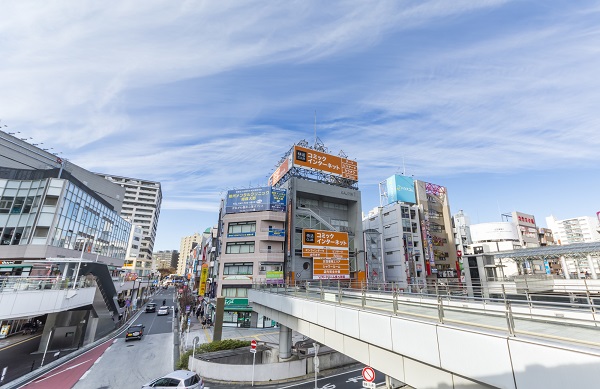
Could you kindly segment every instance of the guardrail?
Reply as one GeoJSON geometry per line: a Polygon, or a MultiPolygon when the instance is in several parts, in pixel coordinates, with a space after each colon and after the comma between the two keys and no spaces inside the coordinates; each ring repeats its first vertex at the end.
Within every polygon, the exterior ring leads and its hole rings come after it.
{"type": "Polygon", "coordinates": [[[600,347],[600,341],[597,336],[600,319],[597,311],[600,307],[600,290],[582,288],[580,285],[562,285],[569,292],[548,294],[532,293],[509,293],[504,285],[498,288],[499,296],[489,297],[472,297],[455,293],[444,285],[416,285],[409,290],[398,288],[396,284],[367,285],[363,284],[353,285],[342,282],[306,282],[289,285],[275,284],[254,284],[253,289],[346,306],[398,316],[406,316],[446,324],[453,324],[501,332],[510,336],[524,335],[577,343],[600,347]]]}
{"type": "MultiPolygon", "coordinates": [[[[43,290],[52,289],[56,290],[73,288],[73,282],[70,278],[63,279],[59,277],[31,277],[9,276],[0,277],[0,293],[29,290],[43,290]]],[[[95,285],[83,276],[82,275],[76,283],[75,288],[90,287],[95,285]]]]}

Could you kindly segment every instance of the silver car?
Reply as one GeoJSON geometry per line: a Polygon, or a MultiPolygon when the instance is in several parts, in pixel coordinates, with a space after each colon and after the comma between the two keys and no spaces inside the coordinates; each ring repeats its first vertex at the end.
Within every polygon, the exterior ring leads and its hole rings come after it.
{"type": "Polygon", "coordinates": [[[144,385],[141,389],[158,388],[174,388],[197,389],[204,389],[204,384],[203,379],[193,372],[185,370],[177,370],[162,377],[154,380],[149,383],[144,385]]]}

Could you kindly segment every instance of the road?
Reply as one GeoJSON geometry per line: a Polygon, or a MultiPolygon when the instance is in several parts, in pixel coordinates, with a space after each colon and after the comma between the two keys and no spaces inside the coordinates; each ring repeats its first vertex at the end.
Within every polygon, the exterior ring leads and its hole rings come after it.
{"type": "MultiPolygon", "coordinates": [[[[30,372],[33,369],[39,368],[44,354],[38,352],[42,331],[40,330],[36,335],[32,336],[13,335],[18,337],[22,336],[23,339],[19,342],[6,347],[0,350],[0,371],[6,367],[6,374],[3,383],[7,383],[30,372]]],[[[47,354],[43,364],[47,364],[60,357],[65,355],[65,352],[61,352],[58,357],[53,352],[47,354]]]]}
{"type": "MultiPolygon", "coordinates": [[[[336,369],[336,372],[329,373],[325,373],[325,376],[319,376],[317,382],[318,389],[356,389],[363,388],[362,383],[363,379],[361,373],[364,366],[358,364],[347,368],[336,369]]],[[[255,386],[260,389],[315,389],[315,383],[314,378],[294,382],[255,386]]],[[[216,383],[206,382],[206,389],[227,389],[240,388],[240,385],[231,385],[220,383],[216,383]]],[[[385,376],[380,372],[376,371],[376,378],[374,382],[380,387],[385,383],[385,376]]]]}
{"type": "MultiPolygon", "coordinates": [[[[104,354],[79,380],[72,388],[77,389],[106,389],[137,388],[154,379],[173,371],[173,345],[174,341],[172,329],[173,323],[173,308],[168,316],[159,316],[155,313],[147,313],[143,311],[133,323],[145,325],[145,334],[141,340],[132,340],[125,342],[124,334],[116,338],[104,354]]],[[[167,300],[167,306],[173,306],[173,288],[167,290],[160,290],[150,301],[162,306],[162,299],[167,300]]]]}
{"type": "MultiPolygon", "coordinates": [[[[125,326],[116,337],[60,366],[48,372],[23,388],[29,389],[66,389],[71,388],[84,389],[135,388],[173,370],[173,335],[172,331],[173,315],[172,310],[168,316],[159,316],[155,313],[145,313],[143,309],[137,315],[132,323],[145,325],[145,334],[141,340],[132,340],[125,342],[124,336],[125,326]]],[[[150,300],[161,306],[163,298],[167,300],[167,305],[173,305],[173,290],[161,290],[150,300]]]]}

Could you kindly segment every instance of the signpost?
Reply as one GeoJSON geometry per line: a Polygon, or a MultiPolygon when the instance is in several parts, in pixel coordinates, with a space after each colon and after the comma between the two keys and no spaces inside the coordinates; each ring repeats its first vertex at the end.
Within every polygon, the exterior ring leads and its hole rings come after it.
{"type": "Polygon", "coordinates": [[[368,366],[367,366],[362,369],[362,375],[364,380],[363,383],[363,387],[366,388],[376,388],[376,384],[373,382],[375,379],[375,372],[373,368],[368,366]]]}
{"type": "Polygon", "coordinates": [[[253,360],[252,379],[252,386],[254,386],[254,379],[255,363],[256,353],[257,341],[253,339],[251,342],[251,346],[250,351],[253,355],[253,360]]]}
{"type": "Polygon", "coordinates": [[[315,350],[315,355],[313,358],[315,374],[315,389],[318,389],[317,380],[317,373],[320,371],[319,366],[320,363],[319,362],[318,354],[320,346],[317,342],[313,343],[313,346],[315,350]]]}

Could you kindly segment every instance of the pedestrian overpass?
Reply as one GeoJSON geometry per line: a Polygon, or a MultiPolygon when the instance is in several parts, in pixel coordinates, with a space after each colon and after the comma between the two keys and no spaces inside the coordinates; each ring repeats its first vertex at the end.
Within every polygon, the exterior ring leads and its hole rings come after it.
{"type": "Polygon", "coordinates": [[[471,298],[463,296],[416,294],[335,287],[325,287],[317,283],[301,286],[254,285],[247,295],[254,310],[280,323],[280,358],[291,357],[291,330],[297,331],[385,374],[418,389],[437,388],[559,388],[572,387],[589,388],[598,386],[600,362],[600,335],[594,298],[589,300],[589,304],[574,303],[539,302],[488,298],[471,298]]]}

